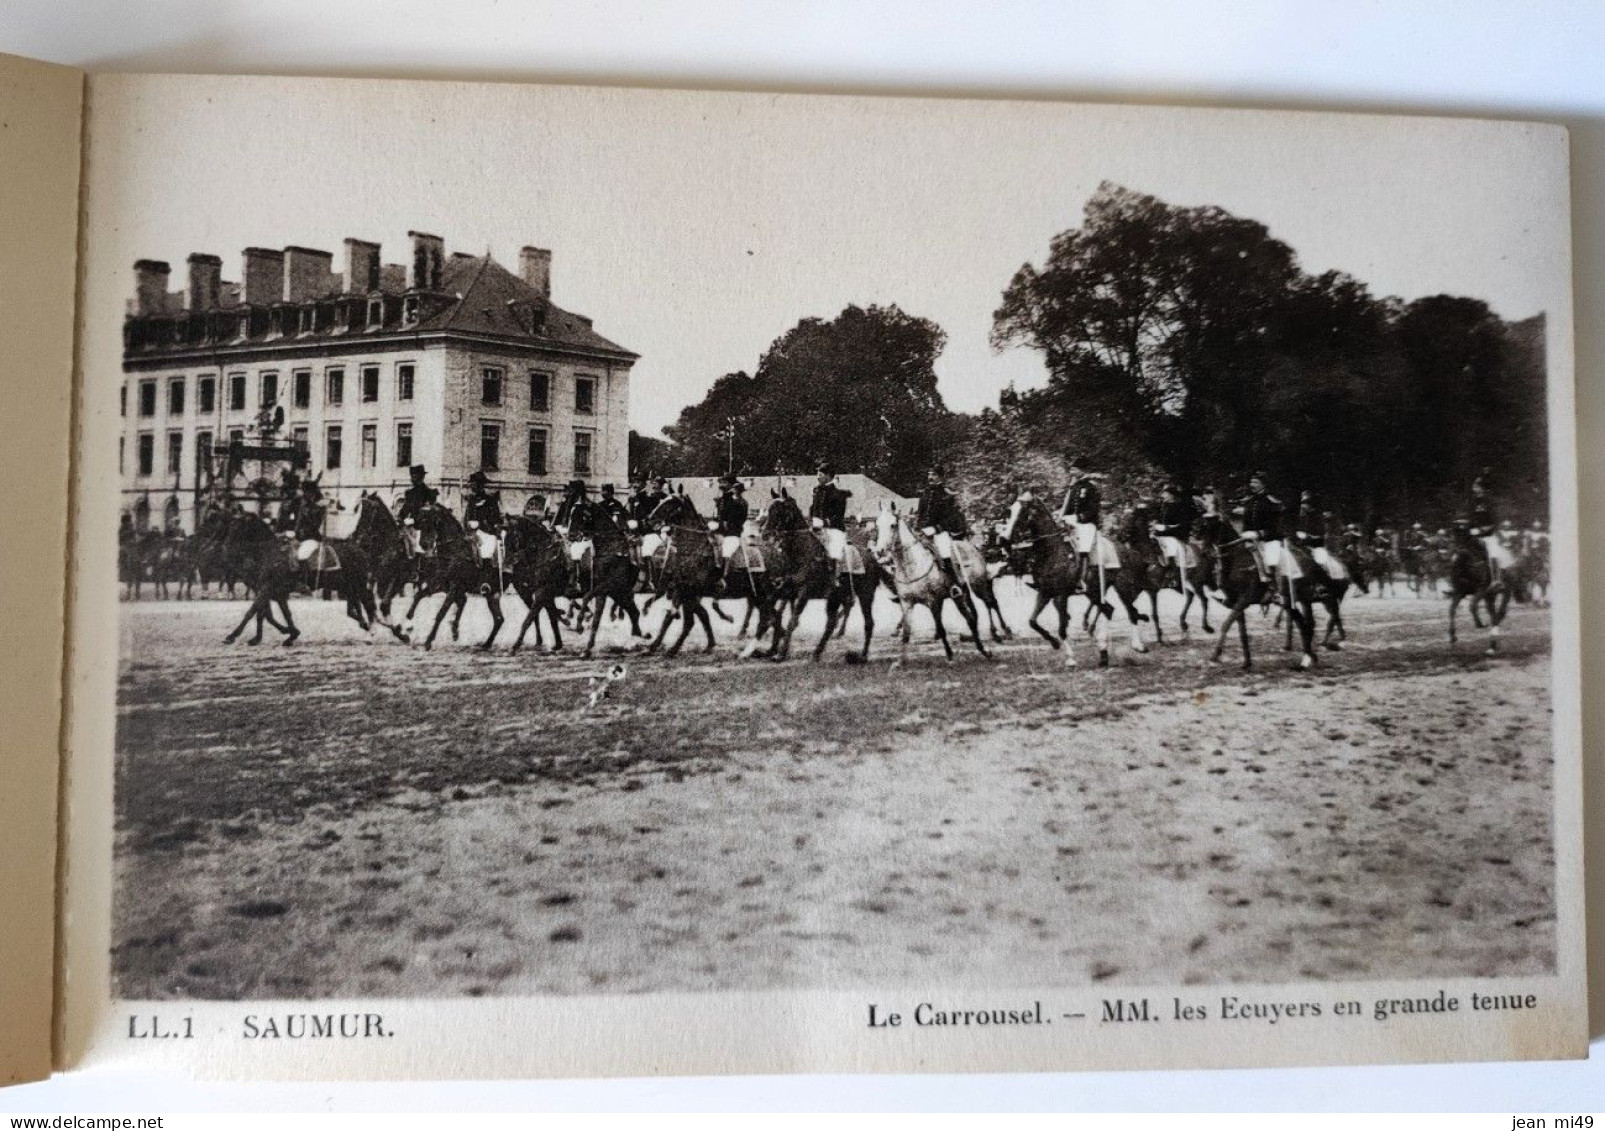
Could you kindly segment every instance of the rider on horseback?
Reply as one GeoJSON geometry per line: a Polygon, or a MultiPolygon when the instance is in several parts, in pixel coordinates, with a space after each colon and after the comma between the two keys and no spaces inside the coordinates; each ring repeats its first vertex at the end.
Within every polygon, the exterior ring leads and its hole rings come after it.
{"type": "Polygon", "coordinates": [[[499,494],[488,490],[488,479],[483,470],[477,470],[468,477],[469,491],[464,510],[464,521],[469,531],[475,555],[481,574],[495,573],[496,589],[500,589],[501,533],[503,529],[503,517],[499,494]]]}
{"type": "Polygon", "coordinates": [[[1297,545],[1307,551],[1317,566],[1329,580],[1340,580],[1347,576],[1342,564],[1330,553],[1327,544],[1327,533],[1331,512],[1322,511],[1312,490],[1302,490],[1294,522],[1294,538],[1297,545]]]}
{"type": "Polygon", "coordinates": [[[1473,482],[1471,489],[1472,496],[1469,517],[1469,533],[1473,537],[1481,540],[1488,560],[1492,580],[1496,582],[1500,579],[1501,570],[1514,565],[1514,558],[1498,537],[1498,519],[1483,476],[1478,476],[1473,482]]]}
{"type": "Polygon", "coordinates": [[[405,542],[409,557],[417,557],[421,551],[421,534],[416,525],[417,517],[424,507],[436,504],[439,493],[425,482],[427,472],[425,465],[412,465],[409,471],[411,484],[405,493],[396,517],[403,527],[405,542]]]}
{"type": "Polygon", "coordinates": [[[1067,491],[1060,516],[1070,518],[1074,525],[1076,546],[1084,573],[1088,565],[1090,556],[1098,542],[1101,511],[1101,492],[1094,475],[1084,469],[1079,461],[1071,458],[1068,468],[1071,484],[1067,491]]]}
{"type": "Polygon", "coordinates": [[[615,490],[612,483],[602,485],[600,489],[600,499],[597,505],[599,510],[621,528],[625,528],[629,515],[627,509],[624,504],[615,497],[615,490]]]}
{"type": "Polygon", "coordinates": [[[1187,572],[1187,543],[1198,515],[1191,493],[1183,491],[1172,481],[1162,487],[1153,532],[1161,548],[1162,562],[1174,564],[1178,572],[1183,593],[1191,591],[1192,585],[1187,572]]]}
{"type": "Polygon", "coordinates": [[[741,544],[743,532],[749,518],[749,507],[744,495],[745,485],[733,475],[727,475],[720,478],[721,493],[715,505],[715,519],[722,563],[721,586],[728,580],[731,563],[741,544]]]}
{"type": "Polygon", "coordinates": [[[1249,479],[1249,493],[1242,502],[1242,537],[1253,549],[1262,580],[1269,581],[1279,574],[1283,550],[1281,526],[1282,503],[1267,491],[1265,472],[1255,472],[1249,479]]]}
{"type": "Polygon", "coordinates": [[[927,486],[919,498],[916,525],[932,540],[939,566],[947,578],[954,596],[962,595],[962,583],[953,559],[953,539],[968,537],[967,521],[955,497],[946,489],[944,468],[933,466],[928,473],[927,486]]]}
{"type": "Polygon", "coordinates": [[[845,529],[847,500],[852,493],[836,486],[833,468],[823,465],[818,470],[818,481],[814,490],[809,515],[813,527],[820,532],[828,556],[835,565],[837,572],[841,571],[845,563],[847,540],[845,529]]]}

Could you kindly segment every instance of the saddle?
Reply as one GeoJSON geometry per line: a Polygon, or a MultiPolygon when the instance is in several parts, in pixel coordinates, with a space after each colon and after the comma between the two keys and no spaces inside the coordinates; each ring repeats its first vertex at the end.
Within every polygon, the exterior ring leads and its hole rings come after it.
{"type": "Polygon", "coordinates": [[[839,574],[846,575],[862,576],[866,571],[865,561],[863,551],[858,547],[850,543],[846,547],[843,560],[840,564],[839,574]]]}
{"type": "Polygon", "coordinates": [[[334,547],[327,542],[321,541],[315,543],[315,548],[304,554],[305,544],[296,549],[296,561],[303,570],[319,572],[335,572],[341,569],[340,557],[334,547]]]}
{"type": "Polygon", "coordinates": [[[761,545],[744,542],[727,561],[727,572],[741,572],[762,573],[768,571],[761,545]]]}

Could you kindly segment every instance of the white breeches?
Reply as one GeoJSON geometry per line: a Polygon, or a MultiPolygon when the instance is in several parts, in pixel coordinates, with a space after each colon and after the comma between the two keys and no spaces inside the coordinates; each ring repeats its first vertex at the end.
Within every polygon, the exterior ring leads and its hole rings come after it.
{"type": "MultiPolygon", "coordinates": [[[[824,544],[829,558],[834,561],[841,562],[845,560],[847,544],[847,537],[845,531],[829,528],[822,530],[824,544]]],[[[940,533],[937,537],[943,537],[940,533]]]]}
{"type": "Polygon", "coordinates": [[[569,556],[572,562],[579,562],[583,560],[586,554],[592,547],[592,542],[588,540],[571,542],[569,546],[569,556]]]}
{"type": "Polygon", "coordinates": [[[727,561],[731,559],[741,545],[743,539],[738,535],[723,535],[721,541],[722,557],[727,561]]]}
{"type": "Polygon", "coordinates": [[[421,554],[421,532],[409,522],[403,529],[403,536],[410,556],[417,556],[421,554]]]}
{"type": "Polygon", "coordinates": [[[1075,522],[1076,550],[1081,553],[1091,553],[1098,540],[1098,526],[1094,523],[1087,523],[1075,522]]]}
{"type": "Polygon", "coordinates": [[[938,530],[934,533],[933,538],[934,547],[938,557],[944,561],[951,561],[953,554],[952,536],[947,532],[938,530]]]}
{"type": "Polygon", "coordinates": [[[498,539],[496,535],[488,531],[482,530],[476,530],[473,534],[477,558],[483,561],[496,559],[498,547],[498,539]]]}
{"type": "Polygon", "coordinates": [[[1281,565],[1282,555],[1282,542],[1278,540],[1265,540],[1258,543],[1260,547],[1263,562],[1268,570],[1276,570],[1281,565]]]}
{"type": "Polygon", "coordinates": [[[1484,543],[1490,561],[1503,568],[1508,568],[1514,565],[1514,558],[1510,550],[1506,548],[1497,535],[1489,535],[1484,538],[1484,543]]]}
{"type": "Polygon", "coordinates": [[[1158,540],[1163,556],[1166,560],[1173,561],[1180,567],[1185,568],[1187,552],[1185,544],[1178,538],[1168,535],[1160,535],[1158,540]]]}
{"type": "Polygon", "coordinates": [[[1347,572],[1341,561],[1331,555],[1325,547],[1312,547],[1311,556],[1318,566],[1333,580],[1345,580],[1348,576],[1347,572]]]}
{"type": "Polygon", "coordinates": [[[299,543],[296,553],[297,560],[301,562],[307,562],[317,553],[321,543],[315,539],[307,539],[299,543]]]}
{"type": "Polygon", "coordinates": [[[645,559],[650,559],[662,547],[664,539],[660,533],[650,532],[643,535],[640,546],[641,555],[645,559]]]}

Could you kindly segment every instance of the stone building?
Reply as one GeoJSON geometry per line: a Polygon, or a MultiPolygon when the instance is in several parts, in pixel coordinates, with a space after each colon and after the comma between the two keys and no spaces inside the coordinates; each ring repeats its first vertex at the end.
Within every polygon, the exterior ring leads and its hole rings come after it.
{"type": "MultiPolygon", "coordinates": [[[[300,247],[245,249],[238,283],[222,280],[222,261],[214,255],[189,255],[184,289],[169,291],[170,265],[149,259],[135,263],[135,292],[125,320],[120,464],[125,508],[141,525],[173,520],[192,531],[196,498],[224,461],[214,458],[233,441],[258,444],[260,421],[283,420],[270,434],[305,450],[310,472],[340,504],[331,534],[347,533],[359,492],[377,490],[393,507],[413,464],[423,464],[445,501],[456,507],[469,473],[483,468],[508,510],[521,509],[531,496],[554,493],[569,479],[622,483],[627,473],[630,372],[638,356],[594,332],[590,318],[562,310],[551,302],[552,252],[525,246],[515,274],[486,255],[446,254],[441,238],[413,231],[408,265],[381,264],[379,244],[346,238],[338,268],[330,252],[300,247]]],[[[277,477],[280,466],[248,464],[231,486],[243,492],[252,479],[277,477]]]]}

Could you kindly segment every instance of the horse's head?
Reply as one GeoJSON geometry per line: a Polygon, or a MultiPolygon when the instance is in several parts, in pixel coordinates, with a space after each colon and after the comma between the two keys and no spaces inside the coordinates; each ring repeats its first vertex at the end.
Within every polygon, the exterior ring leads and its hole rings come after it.
{"type": "Polygon", "coordinates": [[[806,529],[808,523],[796,501],[786,491],[782,491],[774,497],[766,511],[765,522],[766,529],[772,532],[788,532],[806,529]]]}
{"type": "Polygon", "coordinates": [[[1044,504],[1032,495],[1022,495],[1011,504],[1009,515],[1002,532],[1002,540],[1007,544],[1034,539],[1052,533],[1055,528],[1052,518],[1044,504]]]}
{"type": "Polygon", "coordinates": [[[883,501],[875,520],[875,537],[872,547],[873,553],[882,558],[889,553],[898,537],[901,521],[895,510],[895,505],[888,501],[883,501]]]}
{"type": "Polygon", "coordinates": [[[646,524],[653,530],[666,526],[687,525],[695,518],[695,510],[689,499],[682,494],[675,493],[667,496],[650,512],[646,524]]]}

